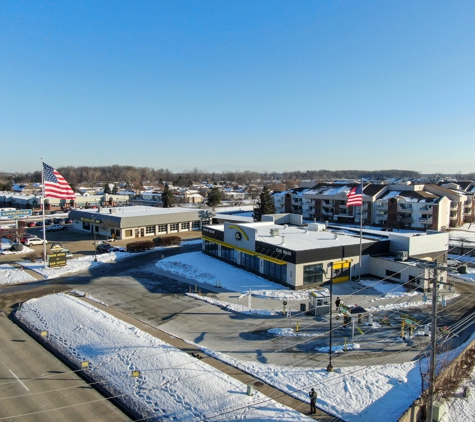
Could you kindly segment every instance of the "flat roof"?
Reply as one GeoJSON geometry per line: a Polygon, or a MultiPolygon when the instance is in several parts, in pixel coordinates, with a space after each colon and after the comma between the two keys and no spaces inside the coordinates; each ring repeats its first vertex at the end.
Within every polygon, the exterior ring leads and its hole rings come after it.
{"type": "Polygon", "coordinates": [[[158,216],[185,213],[196,212],[199,210],[179,207],[163,208],[159,207],[141,206],[125,206],[121,207],[104,208],[102,206],[99,213],[99,209],[76,209],[73,211],[82,213],[89,217],[93,215],[114,216],[123,218],[126,217],[158,216]]]}
{"type": "MultiPolygon", "coordinates": [[[[256,240],[277,246],[281,246],[287,249],[299,251],[354,245],[359,245],[360,242],[359,235],[355,236],[328,231],[311,231],[304,227],[290,226],[277,225],[271,222],[261,222],[257,223],[243,223],[238,225],[242,227],[248,227],[256,230],[256,240]],[[271,236],[270,229],[279,229],[279,236],[271,236]]],[[[207,226],[224,232],[224,224],[222,225],[207,226]]],[[[376,241],[362,238],[362,244],[374,243],[376,241]]]]}

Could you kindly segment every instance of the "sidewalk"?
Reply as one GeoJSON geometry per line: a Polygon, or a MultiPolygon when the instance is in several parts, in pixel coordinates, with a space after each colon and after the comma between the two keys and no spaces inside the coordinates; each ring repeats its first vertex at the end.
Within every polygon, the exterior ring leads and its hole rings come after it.
{"type": "Polygon", "coordinates": [[[172,335],[166,333],[148,324],[134,318],[114,308],[102,305],[81,296],[81,299],[121,320],[132,325],[169,344],[181,350],[185,353],[199,355],[206,363],[231,377],[236,379],[247,385],[251,385],[257,390],[268,397],[282,404],[302,413],[315,420],[322,421],[342,422],[341,419],[326,413],[317,408],[317,414],[313,415],[308,414],[309,408],[309,404],[296,399],[250,375],[221,361],[206,355],[197,347],[182,340],[172,335]]]}

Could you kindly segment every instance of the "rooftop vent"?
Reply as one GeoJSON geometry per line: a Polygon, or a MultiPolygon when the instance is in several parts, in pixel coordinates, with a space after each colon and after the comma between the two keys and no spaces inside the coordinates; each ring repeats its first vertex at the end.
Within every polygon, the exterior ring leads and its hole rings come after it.
{"type": "Polygon", "coordinates": [[[279,235],[279,229],[278,229],[272,228],[274,229],[270,229],[270,235],[273,237],[278,237],[279,235]]]}

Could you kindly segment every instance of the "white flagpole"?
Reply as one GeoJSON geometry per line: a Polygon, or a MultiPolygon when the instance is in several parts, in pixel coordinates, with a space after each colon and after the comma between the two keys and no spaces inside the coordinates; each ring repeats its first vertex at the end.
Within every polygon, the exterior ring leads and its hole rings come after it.
{"type": "Polygon", "coordinates": [[[361,179],[361,191],[362,191],[361,195],[360,216],[360,236],[359,255],[359,281],[361,281],[362,261],[362,237],[363,217],[363,182],[361,179]]]}
{"type": "Polygon", "coordinates": [[[42,206],[43,226],[43,240],[44,238],[43,247],[43,253],[44,269],[46,269],[46,236],[45,215],[45,195],[44,174],[44,167],[42,157],[41,159],[41,163],[42,185],[42,195],[41,200],[42,206]]]}

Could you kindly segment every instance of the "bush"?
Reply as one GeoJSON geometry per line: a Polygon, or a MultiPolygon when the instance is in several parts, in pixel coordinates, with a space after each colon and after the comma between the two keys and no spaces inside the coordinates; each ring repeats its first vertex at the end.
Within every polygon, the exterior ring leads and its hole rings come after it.
{"type": "Polygon", "coordinates": [[[147,241],[139,241],[130,243],[126,245],[127,251],[130,252],[137,252],[144,251],[149,249],[153,249],[155,245],[153,241],[149,240],[147,241]]]}
{"type": "Polygon", "coordinates": [[[23,249],[23,245],[20,243],[13,243],[10,248],[10,251],[13,252],[18,252],[22,250],[23,249]]]}
{"type": "Polygon", "coordinates": [[[39,256],[39,255],[38,251],[32,251],[26,255],[26,259],[28,259],[31,263],[35,263],[38,260],[39,256]]]}
{"type": "Polygon", "coordinates": [[[181,237],[177,236],[169,236],[165,237],[158,237],[153,239],[154,244],[157,246],[166,247],[164,246],[169,246],[180,245],[181,241],[181,237]]]}

